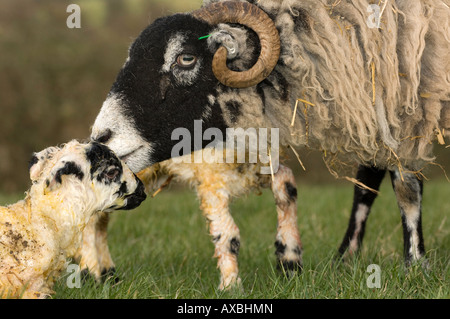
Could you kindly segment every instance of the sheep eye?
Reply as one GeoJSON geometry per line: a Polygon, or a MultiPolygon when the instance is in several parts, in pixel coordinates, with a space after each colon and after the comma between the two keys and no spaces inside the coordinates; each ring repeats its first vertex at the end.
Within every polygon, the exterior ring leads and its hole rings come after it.
{"type": "Polygon", "coordinates": [[[188,68],[192,66],[196,63],[197,59],[197,57],[193,55],[189,54],[182,54],[177,57],[177,65],[184,68],[188,68]]]}
{"type": "Polygon", "coordinates": [[[106,171],[105,175],[109,180],[113,180],[118,176],[120,172],[119,169],[115,168],[113,168],[106,171]]]}

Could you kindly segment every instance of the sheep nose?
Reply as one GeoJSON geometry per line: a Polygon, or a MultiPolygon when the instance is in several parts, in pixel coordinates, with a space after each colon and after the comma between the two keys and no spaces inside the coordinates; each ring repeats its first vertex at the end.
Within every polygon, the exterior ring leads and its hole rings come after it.
{"type": "Polygon", "coordinates": [[[97,142],[103,144],[107,143],[111,138],[112,136],[112,132],[110,129],[106,129],[106,130],[102,132],[96,136],[93,136],[91,137],[92,141],[97,142]]]}

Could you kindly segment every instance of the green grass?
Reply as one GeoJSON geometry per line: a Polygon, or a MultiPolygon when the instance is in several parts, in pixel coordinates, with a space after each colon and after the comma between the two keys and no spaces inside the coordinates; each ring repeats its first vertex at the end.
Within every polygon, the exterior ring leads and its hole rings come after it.
{"type": "MultiPolygon", "coordinates": [[[[274,242],[277,222],[273,198],[269,191],[264,191],[261,196],[252,195],[235,201],[232,206],[233,216],[241,231],[241,248],[239,258],[240,275],[243,283],[243,289],[223,292],[218,290],[219,274],[213,254],[214,249],[195,195],[192,191],[165,191],[153,199],[149,199],[135,211],[114,213],[109,228],[109,240],[111,252],[117,266],[118,284],[111,280],[99,285],[89,278],[80,289],[66,287],[66,274],[56,285],[54,298],[270,298],[450,298],[450,228],[448,219],[450,187],[447,182],[428,182],[425,187],[423,225],[427,255],[430,266],[426,271],[419,264],[406,270],[403,264],[403,244],[400,216],[390,184],[386,181],[369,217],[363,248],[360,255],[348,259],[344,262],[335,262],[333,258],[346,229],[352,198],[352,187],[348,184],[323,186],[299,185],[299,226],[304,247],[303,255],[304,269],[301,275],[288,279],[277,270],[274,252],[274,242]],[[369,275],[366,271],[369,264],[378,264],[381,268],[381,288],[368,288],[366,282],[369,275]]],[[[0,201],[4,202],[11,198],[0,197],[0,201]]]]}

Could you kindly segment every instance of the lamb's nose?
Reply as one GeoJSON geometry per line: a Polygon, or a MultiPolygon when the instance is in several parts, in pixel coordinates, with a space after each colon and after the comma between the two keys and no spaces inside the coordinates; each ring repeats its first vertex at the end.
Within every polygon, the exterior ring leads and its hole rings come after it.
{"type": "Polygon", "coordinates": [[[102,132],[96,136],[91,136],[91,140],[95,142],[97,142],[103,144],[107,143],[110,140],[112,136],[112,132],[110,129],[106,129],[106,130],[102,132]]]}

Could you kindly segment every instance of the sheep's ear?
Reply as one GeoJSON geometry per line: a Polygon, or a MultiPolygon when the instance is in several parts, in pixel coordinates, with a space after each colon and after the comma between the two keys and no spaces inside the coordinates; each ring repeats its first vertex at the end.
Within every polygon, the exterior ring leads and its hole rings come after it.
{"type": "Polygon", "coordinates": [[[254,45],[249,36],[249,31],[242,27],[236,27],[226,24],[219,24],[217,29],[213,31],[208,39],[208,45],[211,51],[215,52],[219,46],[224,46],[228,52],[227,59],[232,60],[237,58],[245,63],[249,63],[252,57],[255,45],[254,45]]]}
{"type": "Polygon", "coordinates": [[[38,180],[40,176],[43,169],[48,161],[59,148],[55,147],[49,147],[41,151],[33,154],[30,160],[29,165],[29,170],[30,178],[33,182],[38,180]]]}
{"type": "Polygon", "coordinates": [[[80,165],[74,160],[69,158],[61,158],[52,170],[45,180],[45,193],[51,192],[60,186],[63,182],[63,176],[68,175],[72,175],[81,180],[83,179],[84,175],[80,165]]]}

